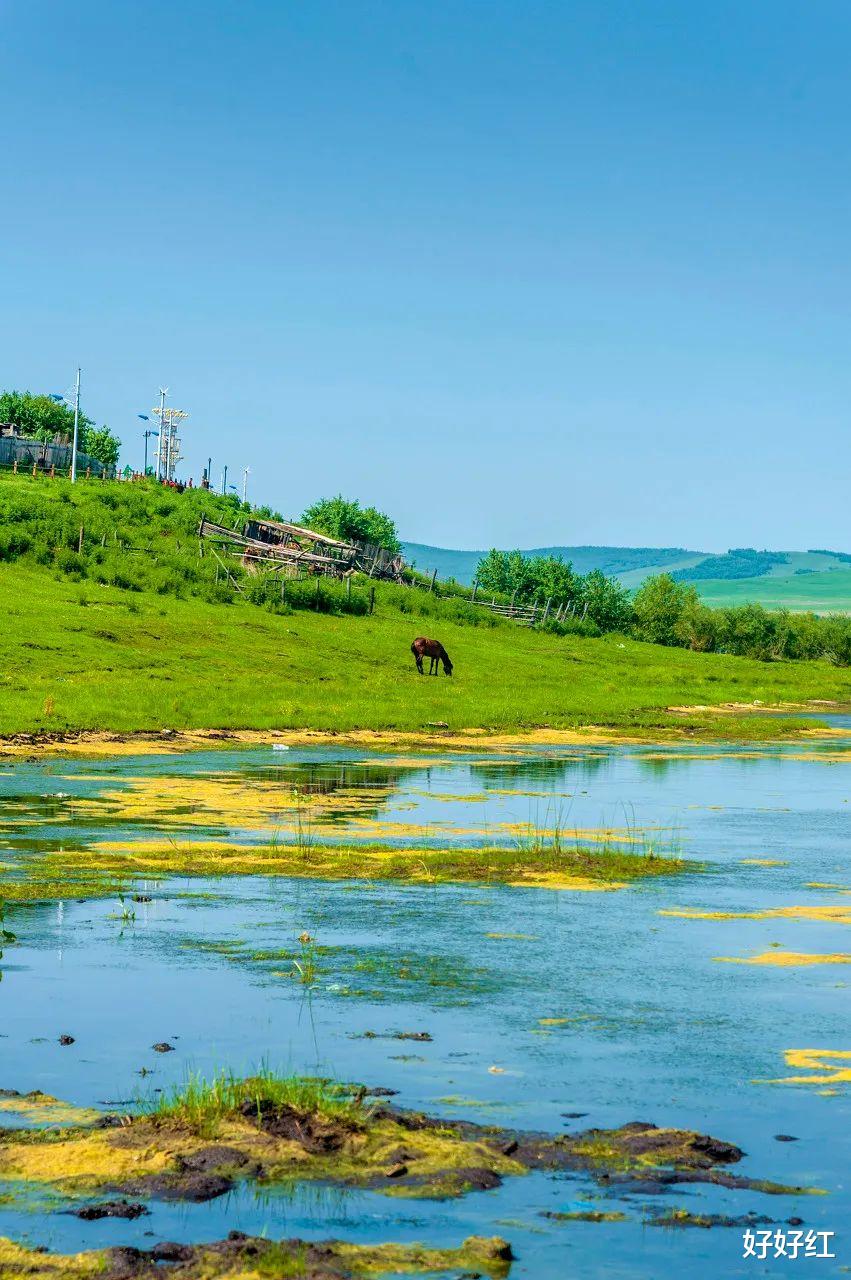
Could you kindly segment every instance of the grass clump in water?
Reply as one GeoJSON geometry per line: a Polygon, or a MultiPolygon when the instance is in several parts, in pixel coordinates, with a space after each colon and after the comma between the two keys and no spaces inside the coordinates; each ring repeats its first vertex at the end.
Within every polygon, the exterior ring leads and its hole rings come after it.
{"type": "Polygon", "coordinates": [[[220,1071],[209,1078],[192,1071],[183,1084],[161,1094],[153,1105],[146,1108],[148,1116],[159,1123],[184,1127],[201,1136],[214,1136],[226,1120],[240,1116],[259,1116],[269,1109],[289,1110],[301,1116],[346,1122],[352,1128],[362,1127],[367,1115],[362,1098],[328,1079],[282,1075],[263,1065],[252,1077],[240,1078],[229,1071],[220,1071]]]}

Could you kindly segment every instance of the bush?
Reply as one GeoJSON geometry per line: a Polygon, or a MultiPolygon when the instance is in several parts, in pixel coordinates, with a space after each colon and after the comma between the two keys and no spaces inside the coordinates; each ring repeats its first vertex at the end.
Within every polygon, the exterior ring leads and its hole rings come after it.
{"type": "Polygon", "coordinates": [[[633,600],[634,621],[634,631],[637,638],[651,642],[666,645],[676,645],[680,643],[678,629],[686,610],[700,604],[695,588],[675,582],[671,574],[663,574],[647,578],[636,593],[633,600]]]}
{"type": "Polygon", "coordinates": [[[301,524],[331,537],[346,541],[361,541],[382,547],[394,553],[399,551],[400,545],[395,524],[389,516],[373,507],[362,508],[357,499],[345,499],[341,494],[333,498],[318,500],[306,509],[301,518],[301,524]]]}

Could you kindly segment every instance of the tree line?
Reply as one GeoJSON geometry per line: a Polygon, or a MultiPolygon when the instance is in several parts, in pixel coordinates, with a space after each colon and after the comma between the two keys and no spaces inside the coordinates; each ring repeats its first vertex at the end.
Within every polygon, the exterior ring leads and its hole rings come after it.
{"type": "MultiPolygon", "coordinates": [[[[13,424],[23,436],[49,443],[57,436],[70,442],[73,436],[75,410],[65,403],[54,400],[50,395],[13,391],[5,391],[0,394],[0,422],[13,424]]],[[[99,427],[81,411],[78,426],[78,449],[108,468],[117,466],[122,441],[105,425],[99,427]]]]}
{"type": "Polygon", "coordinates": [[[616,632],[656,644],[770,660],[822,658],[840,665],[851,665],[851,618],[841,615],[826,616],[767,609],[756,603],[727,607],[710,607],[701,601],[696,588],[666,573],[647,578],[634,593],[598,570],[579,575],[558,556],[528,557],[519,551],[503,552],[492,549],[479,563],[475,578],[481,590],[509,597],[519,604],[542,604],[550,599],[553,610],[567,606],[570,615],[560,623],[551,623],[552,629],[596,634],[616,632]]]}

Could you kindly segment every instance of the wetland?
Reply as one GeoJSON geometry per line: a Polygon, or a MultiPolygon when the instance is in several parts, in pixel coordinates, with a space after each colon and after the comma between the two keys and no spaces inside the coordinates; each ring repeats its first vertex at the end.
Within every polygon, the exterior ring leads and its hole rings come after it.
{"type": "Polygon", "coordinates": [[[767,745],[507,743],[394,750],[362,744],[204,746],[188,752],[6,758],[0,769],[0,929],[0,1275],[160,1274],[164,1266],[187,1275],[394,1275],[645,1276],[675,1265],[703,1276],[744,1274],[742,1227],[763,1222],[837,1231],[836,1275],[841,1268],[851,1051],[846,1015],[851,885],[847,875],[848,747],[835,735],[767,745]]]}

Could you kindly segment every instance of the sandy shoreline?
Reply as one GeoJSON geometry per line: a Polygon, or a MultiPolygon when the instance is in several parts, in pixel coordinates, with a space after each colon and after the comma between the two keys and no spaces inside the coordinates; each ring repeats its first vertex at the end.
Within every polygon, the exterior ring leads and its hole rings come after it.
{"type": "MultiPolygon", "coordinates": [[[[669,730],[646,732],[627,728],[620,730],[593,725],[570,729],[544,727],[507,731],[472,728],[453,730],[439,726],[410,730],[361,730],[337,731],[305,729],[230,729],[142,730],[124,733],[111,731],[77,731],[56,735],[16,734],[0,738],[0,756],[14,757],[42,755],[111,756],[146,754],[176,754],[201,749],[270,745],[299,746],[346,745],[393,749],[412,746],[447,751],[539,745],[566,746],[627,745],[663,745],[694,741],[695,733],[673,721],[669,730]]],[[[667,708],[673,716],[698,713],[724,715],[773,713],[812,714],[828,710],[828,704],[813,705],[767,706],[736,704],[667,708]]],[[[851,729],[816,726],[794,730],[785,740],[790,741],[817,738],[841,739],[851,737],[851,729]]],[[[698,739],[703,742],[725,741],[723,731],[714,739],[698,739]]]]}

